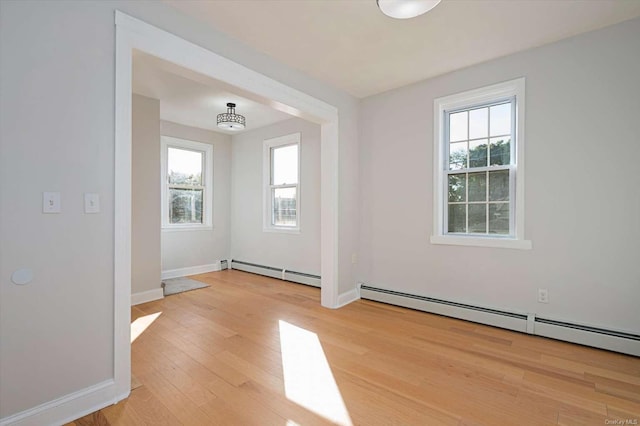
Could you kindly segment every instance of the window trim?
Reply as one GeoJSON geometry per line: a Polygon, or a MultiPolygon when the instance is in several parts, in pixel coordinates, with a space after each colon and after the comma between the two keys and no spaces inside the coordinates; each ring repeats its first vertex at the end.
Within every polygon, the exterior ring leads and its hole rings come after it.
{"type": "Polygon", "coordinates": [[[213,230],[213,146],[210,144],[161,135],[161,192],[162,232],[188,231],[209,230],[213,230]],[[203,163],[203,223],[199,224],[175,224],[169,223],[169,217],[168,192],[169,188],[168,181],[168,148],[174,148],[202,152],[204,156],[203,163]]]}
{"type": "Polygon", "coordinates": [[[301,232],[301,160],[301,133],[298,132],[278,137],[267,139],[263,141],[263,232],[273,232],[297,234],[301,232]],[[298,145],[298,180],[297,184],[277,185],[271,185],[272,168],[273,168],[271,153],[272,149],[290,145],[298,145]],[[271,193],[274,187],[296,187],[296,215],[297,223],[295,227],[289,226],[280,226],[272,224],[271,218],[273,201],[271,193]]]}
{"type": "Polygon", "coordinates": [[[433,232],[430,238],[431,244],[438,244],[500,248],[527,249],[532,249],[532,241],[524,239],[524,136],[525,102],[525,77],[434,99],[434,144],[433,160],[434,170],[433,205],[433,232]],[[511,173],[510,179],[515,180],[515,185],[510,185],[510,196],[515,190],[515,210],[512,216],[510,211],[510,221],[514,219],[513,235],[506,236],[492,235],[472,235],[446,234],[445,229],[446,217],[445,210],[447,206],[444,183],[447,175],[445,171],[445,163],[448,151],[445,146],[446,140],[445,112],[460,109],[464,109],[490,103],[515,97],[515,125],[513,135],[512,153],[515,151],[514,162],[510,167],[511,173]]]}

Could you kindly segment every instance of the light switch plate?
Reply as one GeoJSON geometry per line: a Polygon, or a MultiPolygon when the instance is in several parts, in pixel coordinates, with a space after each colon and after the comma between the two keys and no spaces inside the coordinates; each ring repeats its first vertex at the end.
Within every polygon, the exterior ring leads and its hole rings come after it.
{"type": "Polygon", "coordinates": [[[98,193],[84,193],[84,209],[86,214],[95,214],[100,212],[100,199],[98,193]]]}
{"type": "Polygon", "coordinates": [[[43,213],[61,213],[61,197],[59,192],[43,192],[43,213]]]}

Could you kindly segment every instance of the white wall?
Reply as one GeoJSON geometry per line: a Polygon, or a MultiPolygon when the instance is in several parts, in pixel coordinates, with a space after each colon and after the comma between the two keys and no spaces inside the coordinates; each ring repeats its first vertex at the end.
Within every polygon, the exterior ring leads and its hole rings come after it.
{"type": "Polygon", "coordinates": [[[230,195],[231,163],[231,137],[224,134],[161,120],[161,135],[210,144],[213,145],[213,230],[189,230],[185,231],[163,230],[162,235],[162,271],[209,265],[228,258],[230,245],[230,210],[231,199],[230,195]]]}
{"type": "Polygon", "coordinates": [[[295,118],[233,136],[232,143],[232,225],[231,258],[238,260],[313,274],[320,275],[320,125],[295,118]],[[263,231],[263,140],[286,135],[301,132],[300,151],[300,182],[301,232],[296,234],[263,231]]]}
{"type": "Polygon", "coordinates": [[[160,198],[160,104],[159,100],[133,94],[132,100],[132,242],[131,265],[132,269],[131,284],[132,294],[140,293],[160,288],[161,282],[160,229],[161,225],[160,198]]]}
{"type": "Polygon", "coordinates": [[[637,305],[640,295],[640,196],[640,175],[638,171],[640,120],[640,20],[636,20],[493,61],[366,99],[361,104],[360,160],[362,189],[361,226],[362,278],[367,284],[409,293],[522,312],[640,333],[637,305]],[[429,243],[433,220],[433,102],[435,98],[523,76],[526,77],[525,163],[526,167],[526,238],[533,241],[533,251],[433,245],[429,243]],[[549,305],[536,302],[538,287],[549,289],[549,305]]]}
{"type": "Polygon", "coordinates": [[[339,249],[340,290],[344,291],[354,286],[349,252],[357,243],[357,156],[353,155],[357,146],[357,101],[345,93],[316,81],[210,28],[203,23],[186,17],[162,2],[118,1],[82,2],[70,0],[46,1],[25,1],[0,3],[0,212],[0,398],[0,419],[113,378],[114,175],[114,79],[115,8],[197,44],[337,107],[339,111],[340,162],[339,249]],[[62,195],[62,214],[41,214],[42,191],[60,191],[62,195]],[[101,197],[101,214],[88,215],[82,214],[83,192],[98,192],[101,197]],[[11,273],[21,267],[33,268],[35,280],[27,286],[15,286],[10,281],[11,273]]]}

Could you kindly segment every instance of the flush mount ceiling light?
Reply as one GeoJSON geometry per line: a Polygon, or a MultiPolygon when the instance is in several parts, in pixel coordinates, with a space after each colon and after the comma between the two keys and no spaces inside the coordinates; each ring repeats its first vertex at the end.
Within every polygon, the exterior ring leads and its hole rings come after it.
{"type": "Polygon", "coordinates": [[[222,113],[217,115],[217,126],[222,129],[235,131],[236,130],[241,130],[245,128],[245,117],[241,115],[235,113],[236,103],[227,103],[227,113],[222,113]]]}
{"type": "Polygon", "coordinates": [[[376,0],[379,8],[387,16],[398,19],[406,19],[415,17],[423,14],[429,11],[439,4],[441,0],[376,0]]]}

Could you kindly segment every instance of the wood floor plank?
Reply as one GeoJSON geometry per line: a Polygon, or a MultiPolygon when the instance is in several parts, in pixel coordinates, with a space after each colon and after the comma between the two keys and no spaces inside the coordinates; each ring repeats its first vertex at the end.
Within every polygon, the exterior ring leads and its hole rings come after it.
{"type": "Polygon", "coordinates": [[[139,385],[126,400],[74,421],[69,425],[243,425],[440,425],[599,425],[617,419],[640,419],[640,358],[628,356],[369,301],[357,301],[336,311],[321,307],[319,289],[228,269],[192,277],[211,286],[132,307],[131,320],[160,313],[132,344],[132,371],[139,385]],[[309,407],[287,390],[286,370],[291,367],[283,364],[282,327],[298,330],[310,338],[330,369],[327,379],[334,380],[348,416],[331,423],[332,413],[323,412],[323,395],[317,395],[319,404],[309,407]]]}

